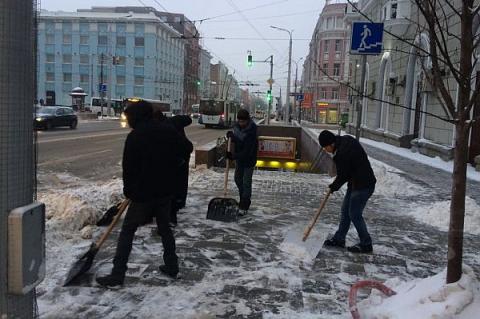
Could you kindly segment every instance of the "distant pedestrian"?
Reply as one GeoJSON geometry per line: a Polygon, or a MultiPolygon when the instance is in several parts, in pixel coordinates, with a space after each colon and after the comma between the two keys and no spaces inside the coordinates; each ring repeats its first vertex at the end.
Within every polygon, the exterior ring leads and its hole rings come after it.
{"type": "Polygon", "coordinates": [[[347,182],[347,189],[341,209],[341,217],[338,229],[332,238],[328,239],[324,242],[324,246],[330,246],[345,247],[345,239],[352,222],[356,229],[360,239],[359,243],[353,246],[347,248],[350,252],[359,253],[369,253],[373,251],[372,240],[363,217],[363,212],[368,200],[373,194],[375,189],[376,179],[367,155],[360,143],[354,138],[350,136],[335,136],[331,131],[323,130],[319,136],[319,142],[321,147],[328,153],[333,155],[333,161],[335,162],[337,173],[335,181],[329,185],[329,190],[333,192],[337,191],[347,182]]]}
{"type": "Polygon", "coordinates": [[[235,176],[235,182],[239,190],[240,199],[239,208],[241,210],[241,214],[246,214],[249,209],[251,204],[252,186],[252,178],[257,159],[257,150],[258,146],[257,131],[257,126],[247,110],[242,109],[237,112],[237,121],[234,125],[233,131],[227,132],[227,138],[231,138],[234,145],[234,151],[227,153],[227,158],[236,161],[235,176]]]}
{"type": "Polygon", "coordinates": [[[132,201],[125,217],[119,236],[111,274],[95,278],[99,284],[105,286],[115,286],[123,284],[134,237],[137,228],[152,216],[155,216],[159,234],[162,238],[164,264],[159,267],[160,271],[173,278],[177,276],[179,269],[174,236],[169,224],[172,199],[175,194],[171,182],[175,178],[176,170],[171,168],[178,166],[178,159],[191,150],[189,144],[171,126],[153,121],[153,108],[150,103],[141,100],[137,102],[130,102],[125,111],[128,123],[132,130],[128,135],[125,144],[122,164],[123,168],[124,196],[132,201]]]}

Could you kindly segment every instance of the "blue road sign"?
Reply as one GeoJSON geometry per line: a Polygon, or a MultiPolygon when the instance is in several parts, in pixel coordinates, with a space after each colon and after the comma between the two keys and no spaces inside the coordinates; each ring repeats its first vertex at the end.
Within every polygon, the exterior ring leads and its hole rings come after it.
{"type": "Polygon", "coordinates": [[[297,93],[295,97],[295,100],[298,101],[302,101],[304,100],[304,96],[303,93],[297,93]]]}
{"type": "Polygon", "coordinates": [[[99,84],[99,92],[106,92],[107,90],[107,85],[105,84],[99,84]]]}
{"type": "Polygon", "coordinates": [[[351,41],[351,47],[350,52],[351,54],[366,55],[377,55],[382,52],[383,36],[383,23],[359,22],[353,22],[351,41]]]}

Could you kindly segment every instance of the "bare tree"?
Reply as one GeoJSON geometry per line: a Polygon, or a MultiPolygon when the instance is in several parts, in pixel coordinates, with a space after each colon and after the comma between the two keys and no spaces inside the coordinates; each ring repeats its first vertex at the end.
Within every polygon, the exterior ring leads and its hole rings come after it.
{"type": "MultiPolygon", "coordinates": [[[[472,125],[480,120],[471,116],[473,110],[480,95],[480,86],[477,79],[476,68],[478,61],[476,50],[480,42],[480,36],[477,32],[479,28],[480,20],[479,13],[480,9],[479,0],[411,0],[413,6],[418,10],[417,19],[411,19],[411,23],[416,26],[418,34],[428,34],[428,50],[411,40],[387,31],[390,36],[415,48],[419,54],[429,62],[421,64],[428,82],[445,113],[445,117],[436,117],[453,124],[455,128],[453,178],[451,193],[450,220],[448,239],[447,283],[455,282],[460,279],[462,272],[465,202],[467,178],[468,152],[468,141],[472,125]],[[445,79],[445,70],[451,76],[458,86],[457,92],[452,92],[450,85],[451,79],[445,79]]],[[[362,13],[363,18],[373,22],[371,18],[362,13]]],[[[357,7],[354,3],[348,0],[351,5],[357,7]]]]}

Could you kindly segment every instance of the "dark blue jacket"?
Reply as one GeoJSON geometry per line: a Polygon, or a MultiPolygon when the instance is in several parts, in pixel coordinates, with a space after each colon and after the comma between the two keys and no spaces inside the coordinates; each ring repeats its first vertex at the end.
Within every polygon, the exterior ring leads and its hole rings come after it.
{"type": "Polygon", "coordinates": [[[236,122],[233,129],[234,136],[233,136],[232,140],[235,145],[235,148],[232,154],[235,161],[238,166],[250,168],[256,166],[257,156],[258,143],[257,132],[257,126],[253,120],[250,120],[249,124],[243,130],[236,122]]]}

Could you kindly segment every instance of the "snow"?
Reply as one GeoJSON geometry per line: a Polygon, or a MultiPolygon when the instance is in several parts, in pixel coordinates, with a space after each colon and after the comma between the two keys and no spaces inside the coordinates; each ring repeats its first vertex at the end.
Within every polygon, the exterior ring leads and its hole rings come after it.
{"type": "Polygon", "coordinates": [[[386,286],[392,288],[397,294],[390,297],[385,297],[382,293],[375,290],[368,298],[357,305],[362,319],[399,319],[403,318],[416,319],[469,319],[478,318],[480,311],[480,285],[473,270],[469,266],[464,266],[463,274],[461,278],[458,282],[446,285],[446,270],[434,276],[416,280],[404,282],[397,278],[391,279],[386,282],[386,286]]]}
{"type": "MultiPolygon", "coordinates": [[[[402,148],[392,145],[385,143],[379,142],[365,138],[360,138],[361,143],[366,144],[393,154],[436,168],[449,173],[453,173],[453,161],[445,161],[438,157],[433,158],[422,154],[413,152],[409,149],[402,148]]],[[[480,172],[476,171],[474,167],[468,164],[467,171],[467,175],[468,179],[475,181],[480,182],[480,172]]],[[[310,131],[317,135],[323,130],[309,128],[310,131]]],[[[337,134],[339,132],[332,130],[333,133],[337,134]]]]}
{"type": "MultiPolygon", "coordinates": [[[[417,220],[426,224],[434,226],[444,231],[448,231],[450,216],[450,201],[437,201],[425,206],[418,207],[408,212],[408,214],[412,216],[417,220]]],[[[467,196],[465,200],[465,214],[464,231],[471,234],[478,235],[480,234],[480,206],[471,198],[467,196]]]]}
{"type": "MultiPolygon", "coordinates": [[[[318,274],[312,262],[326,235],[332,232],[336,226],[322,216],[305,244],[298,244],[304,229],[315,212],[309,205],[296,207],[281,207],[282,197],[291,192],[292,197],[307,195],[306,201],[317,207],[324,188],[331,179],[325,176],[289,173],[273,175],[269,172],[256,172],[254,176],[254,194],[266,193],[265,202],[256,202],[254,212],[237,223],[228,224],[205,220],[207,198],[222,193],[223,172],[211,170],[201,165],[190,172],[190,190],[186,209],[179,216],[180,225],[175,231],[181,264],[181,275],[198,272],[202,274],[202,279],[191,281],[186,280],[170,281],[156,271],[145,270],[147,266],[155,267],[161,262],[162,246],[158,239],[152,240],[153,226],[142,227],[136,233],[130,267],[136,270],[127,277],[131,282],[127,282],[124,288],[116,290],[101,289],[93,280],[84,286],[60,287],[71,265],[88,249],[92,238],[97,238],[104,229],[93,226],[105,210],[121,198],[123,181],[93,182],[78,179],[64,173],[40,178],[53,186],[43,188],[38,199],[47,203],[47,250],[46,279],[37,289],[41,318],[157,318],[202,319],[233,316],[239,318],[255,317],[252,299],[265,298],[263,305],[268,304],[268,295],[242,296],[242,291],[232,290],[231,295],[224,292],[229,286],[233,289],[272,289],[291,294],[301,290],[304,281],[318,274]],[[212,244],[232,241],[236,244],[246,244],[241,251],[252,259],[245,264],[235,264],[240,259],[239,250],[210,247],[192,247],[198,240],[212,244]],[[253,240],[251,225],[265,230],[253,240]],[[295,235],[295,241],[289,241],[286,235],[291,230],[295,235]],[[226,262],[222,254],[231,255],[231,263],[226,262]],[[200,260],[190,259],[194,255],[200,260]],[[269,240],[261,242],[263,237],[269,240]]],[[[333,274],[320,274],[331,288],[330,292],[314,293],[303,292],[303,308],[296,310],[291,308],[288,301],[281,302],[275,312],[265,309],[261,318],[316,318],[343,319],[350,318],[345,301],[338,301],[342,292],[359,279],[358,275],[349,273],[352,262],[341,262],[333,274]],[[331,313],[319,315],[316,309],[319,298],[333,305],[331,313]]],[[[379,186],[374,196],[390,198],[393,204],[406,201],[405,197],[414,194],[418,186],[406,180],[403,172],[373,159],[372,165],[377,177],[379,186]]],[[[469,286],[462,292],[441,289],[441,284],[435,291],[433,283],[423,285],[432,289],[432,296],[445,296],[434,292],[447,291],[443,302],[427,301],[432,304],[450,304],[461,310],[469,292],[479,285],[468,271],[465,281],[471,281],[477,286],[469,286]]],[[[396,318],[390,312],[402,307],[374,295],[362,303],[362,311],[378,311],[361,318],[396,318]]],[[[103,257],[98,256],[91,271],[92,276],[109,273],[115,245],[109,244],[103,257]]],[[[390,278],[374,260],[364,263],[365,275],[390,278]]],[[[375,244],[375,255],[404,258],[390,246],[375,244]]],[[[460,319],[475,318],[478,298],[475,292],[473,303],[462,310],[460,319]]],[[[408,296],[408,289],[399,281],[412,279],[405,271],[397,281],[388,282],[395,290],[408,296]]],[[[342,195],[335,193],[325,210],[337,210],[342,195]]],[[[419,300],[425,296],[418,294],[418,298],[410,303],[419,309],[425,307],[419,300]]],[[[234,181],[229,179],[229,195],[236,195],[234,181]]],[[[420,267],[418,263],[406,262],[410,270],[420,267]]],[[[342,258],[343,252],[332,252],[342,258]]],[[[435,318],[435,317],[404,317],[406,318],[435,318]]]]}

